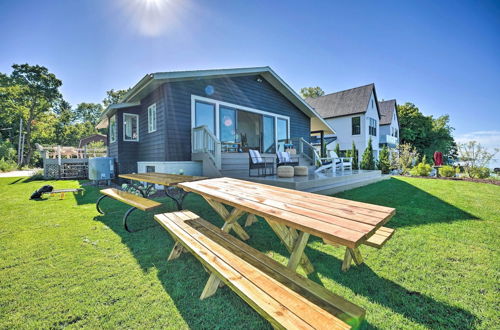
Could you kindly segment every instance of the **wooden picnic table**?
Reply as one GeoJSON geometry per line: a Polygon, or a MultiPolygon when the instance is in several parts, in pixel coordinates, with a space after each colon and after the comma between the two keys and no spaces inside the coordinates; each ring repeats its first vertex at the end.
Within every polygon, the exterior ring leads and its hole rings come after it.
{"type": "Polygon", "coordinates": [[[362,262],[359,246],[369,239],[384,224],[396,213],[394,208],[381,206],[294,190],[224,177],[177,184],[186,191],[196,193],[202,196],[223,219],[225,223],[222,229],[228,233],[231,229],[243,240],[247,240],[249,236],[237,220],[248,212],[246,226],[256,221],[256,215],[264,218],[291,254],[288,264],[288,268],[295,269],[300,264],[307,274],[315,270],[304,252],[310,234],[319,237],[329,244],[346,246],[345,263],[347,258],[350,266],[351,256],[357,264],[362,262]],[[230,213],[223,204],[234,207],[230,213]]]}
{"type": "Polygon", "coordinates": [[[121,174],[118,176],[121,178],[127,179],[132,181],[131,185],[140,192],[143,197],[147,198],[151,189],[156,184],[164,186],[164,191],[167,196],[175,202],[178,210],[181,210],[183,201],[188,192],[178,187],[178,184],[184,182],[191,182],[206,179],[206,177],[161,173],[152,172],[148,173],[143,173],[121,174]],[[151,183],[146,189],[144,189],[134,183],[132,183],[135,181],[151,183]]]}

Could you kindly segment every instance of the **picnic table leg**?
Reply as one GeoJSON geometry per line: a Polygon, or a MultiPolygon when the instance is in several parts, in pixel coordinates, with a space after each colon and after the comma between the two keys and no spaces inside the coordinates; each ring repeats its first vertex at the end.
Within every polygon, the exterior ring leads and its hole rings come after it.
{"type": "Polygon", "coordinates": [[[301,256],[302,256],[310,235],[309,233],[301,232],[300,233],[295,241],[293,249],[288,263],[287,267],[293,270],[295,270],[297,267],[300,261],[301,256]]]}
{"type": "Polygon", "coordinates": [[[104,214],[104,212],[100,209],[99,204],[106,196],[107,198],[107,195],[103,195],[101,196],[100,196],[96,202],[96,207],[97,211],[101,214],[104,214]]]}
{"type": "Polygon", "coordinates": [[[200,300],[202,300],[213,295],[219,287],[221,282],[221,280],[213,273],[212,272],[206,284],[200,297],[200,300]]]}
{"type": "Polygon", "coordinates": [[[342,271],[346,271],[349,270],[352,260],[353,262],[353,259],[357,266],[363,263],[363,259],[358,247],[355,248],[346,248],[344,259],[342,265],[342,271]]]}
{"type": "Polygon", "coordinates": [[[182,188],[177,187],[173,186],[174,187],[165,187],[164,191],[166,196],[173,200],[176,204],[177,210],[179,211],[183,209],[183,202],[185,197],[186,197],[189,192],[184,191],[182,188]]]}
{"type": "Polygon", "coordinates": [[[185,250],[183,246],[178,242],[175,242],[175,243],[171,252],[168,257],[167,261],[170,261],[175,259],[179,257],[185,250]]]}
{"type": "Polygon", "coordinates": [[[245,227],[249,227],[250,226],[254,223],[258,221],[256,216],[253,214],[248,214],[245,224],[245,227]]]}
{"type": "MultiPolygon", "coordinates": [[[[314,268],[307,256],[303,251],[307,242],[309,235],[302,235],[298,241],[299,235],[295,229],[292,229],[268,219],[266,220],[270,226],[282,242],[293,257],[293,263],[297,263],[296,259],[300,256],[300,258],[298,262],[304,270],[306,274],[311,274],[314,270],[314,268]],[[294,254],[294,250],[297,246],[297,248],[294,254]],[[300,245],[303,245],[300,249],[300,245]]],[[[293,267],[293,264],[289,265],[293,267]]],[[[292,260],[291,257],[289,262],[292,260]]]]}
{"type": "Polygon", "coordinates": [[[216,201],[209,198],[204,197],[207,202],[221,217],[225,222],[224,226],[222,227],[222,231],[229,232],[232,228],[238,236],[243,240],[248,240],[250,237],[240,225],[237,221],[245,212],[240,209],[235,208],[230,212],[226,209],[224,205],[216,201]]]}

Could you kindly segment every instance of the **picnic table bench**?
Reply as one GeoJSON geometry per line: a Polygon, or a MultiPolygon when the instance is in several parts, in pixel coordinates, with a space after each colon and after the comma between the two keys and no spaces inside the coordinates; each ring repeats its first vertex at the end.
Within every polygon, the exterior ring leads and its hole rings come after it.
{"type": "Polygon", "coordinates": [[[55,196],[53,195],[58,194],[60,195],[60,199],[64,199],[66,193],[71,193],[76,194],[81,193],[83,196],[83,194],[85,190],[82,188],[67,188],[65,189],[56,189],[49,192],[44,192],[41,194],[50,194],[50,196],[55,196]]]}
{"type": "Polygon", "coordinates": [[[108,197],[132,206],[124,215],[123,220],[123,227],[129,232],[134,232],[128,227],[127,222],[128,217],[134,210],[138,209],[142,211],[150,211],[162,205],[162,204],[147,198],[154,184],[163,185],[165,188],[165,194],[174,201],[178,210],[182,209],[182,204],[187,192],[177,187],[177,184],[181,182],[187,182],[205,179],[205,177],[191,176],[161,173],[133,173],[131,174],[122,174],[118,176],[133,181],[152,183],[148,187],[144,188],[134,183],[130,184],[142,195],[140,196],[113,188],[104,189],[100,191],[101,195],[96,202],[96,208],[99,213],[104,214],[99,205],[104,198],[108,197]]]}
{"type": "Polygon", "coordinates": [[[307,278],[300,276],[293,270],[284,266],[266,255],[250,247],[240,240],[232,236],[189,211],[182,211],[155,215],[155,219],[169,232],[176,242],[168,260],[172,260],[178,257],[184,251],[189,251],[208,269],[211,274],[199,299],[204,299],[214,294],[222,283],[229,287],[276,328],[297,329],[347,329],[360,326],[365,314],[364,310],[307,278]]]}
{"type": "Polygon", "coordinates": [[[299,263],[307,274],[311,273],[314,269],[304,250],[310,235],[322,238],[325,243],[337,246],[345,246],[346,250],[341,270],[348,271],[352,260],[358,265],[364,262],[358,247],[363,244],[371,246],[380,247],[393,235],[391,229],[382,227],[395,213],[395,209],[387,207],[283,188],[224,177],[191,182],[180,183],[179,187],[202,196],[222,218],[225,222],[222,230],[226,232],[232,230],[243,240],[247,240],[249,236],[237,220],[248,212],[246,225],[250,225],[257,220],[255,216],[263,217],[291,254],[287,266],[295,271],[299,263]],[[230,212],[224,204],[234,207],[230,212]]]}
{"type": "Polygon", "coordinates": [[[123,191],[113,188],[109,188],[100,190],[101,195],[96,203],[96,208],[99,213],[104,214],[104,213],[99,206],[100,202],[105,198],[108,197],[132,206],[125,214],[123,218],[123,225],[125,229],[129,232],[134,232],[130,230],[127,224],[127,218],[134,210],[138,209],[142,211],[150,211],[162,205],[161,203],[123,191]]]}
{"type": "Polygon", "coordinates": [[[118,177],[131,180],[131,185],[140,192],[143,197],[148,197],[149,192],[155,184],[164,186],[164,191],[165,195],[174,201],[178,210],[181,210],[184,199],[188,192],[178,187],[178,184],[184,182],[189,182],[207,179],[206,177],[162,173],[152,172],[147,173],[120,174],[118,177]],[[133,181],[151,183],[145,190],[135,183],[133,181]]]}

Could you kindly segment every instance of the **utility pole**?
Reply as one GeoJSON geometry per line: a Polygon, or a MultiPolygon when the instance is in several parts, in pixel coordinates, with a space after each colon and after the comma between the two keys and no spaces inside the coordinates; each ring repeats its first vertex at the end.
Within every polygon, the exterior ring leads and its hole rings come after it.
{"type": "Polygon", "coordinates": [[[18,144],[18,166],[20,166],[22,165],[23,157],[24,146],[23,131],[23,120],[21,116],[20,121],[19,133],[18,144]]]}

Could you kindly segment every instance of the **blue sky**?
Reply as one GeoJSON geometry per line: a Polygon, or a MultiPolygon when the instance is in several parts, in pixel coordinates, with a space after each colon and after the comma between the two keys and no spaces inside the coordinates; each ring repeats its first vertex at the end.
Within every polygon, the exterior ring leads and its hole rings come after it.
{"type": "Polygon", "coordinates": [[[0,72],[9,72],[13,62],[45,65],[63,81],[62,93],[72,104],[101,101],[107,89],[126,88],[134,84],[146,73],[161,71],[256,66],[269,65],[296,90],[306,86],[321,86],[327,93],[375,82],[379,99],[396,98],[400,104],[409,101],[415,103],[424,113],[433,115],[450,114],[458,139],[475,138],[491,147],[500,144],[500,1],[260,1],[164,0],[0,1],[0,72]]]}

